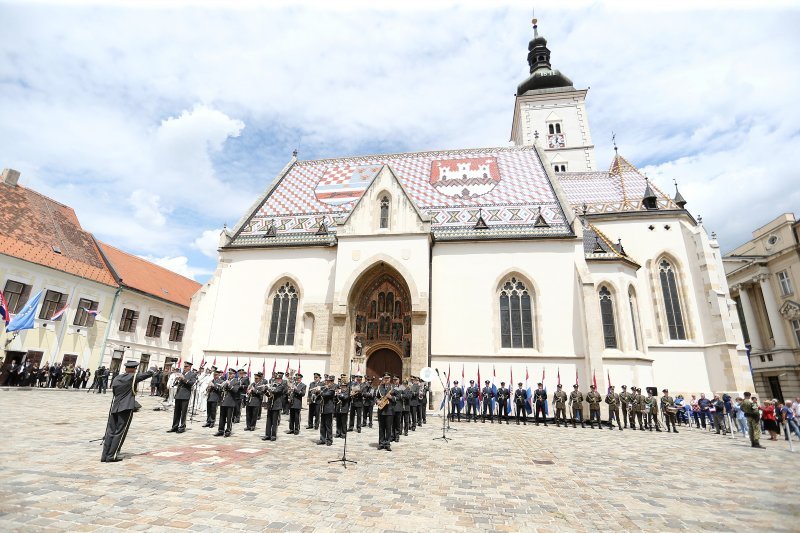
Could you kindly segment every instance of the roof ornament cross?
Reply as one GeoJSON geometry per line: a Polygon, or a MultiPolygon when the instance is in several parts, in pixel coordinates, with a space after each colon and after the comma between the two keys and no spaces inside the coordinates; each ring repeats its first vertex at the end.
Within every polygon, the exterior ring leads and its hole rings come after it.
{"type": "Polygon", "coordinates": [[[616,143],[616,133],[612,131],[612,143],[614,148],[615,154],[618,153],[618,147],[616,143]]]}

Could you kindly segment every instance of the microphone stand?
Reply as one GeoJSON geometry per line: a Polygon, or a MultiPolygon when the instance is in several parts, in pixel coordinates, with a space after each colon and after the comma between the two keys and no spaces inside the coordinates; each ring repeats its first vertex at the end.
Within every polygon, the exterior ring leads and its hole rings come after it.
{"type": "MultiPolygon", "coordinates": [[[[339,459],[328,461],[329,464],[334,463],[340,462],[345,469],[347,468],[347,463],[357,464],[357,461],[349,460],[346,455],[348,434],[347,427],[347,422],[344,428],[344,434],[343,453],[341,458],[339,459]]],[[[348,382],[348,397],[352,400],[352,380],[348,382]]],[[[352,364],[353,362],[351,357],[350,361],[349,372],[348,376],[351,377],[352,375],[352,364]]]]}
{"type": "Polygon", "coordinates": [[[193,419],[197,402],[198,390],[200,381],[198,378],[192,386],[192,398],[193,398],[190,417],[190,425],[193,425],[193,419]]]}
{"type": "Polygon", "coordinates": [[[449,420],[447,416],[447,407],[449,404],[449,389],[445,387],[444,383],[437,369],[436,372],[440,382],[443,388],[444,394],[443,398],[445,402],[442,411],[443,411],[442,426],[442,437],[437,437],[431,440],[442,440],[446,443],[453,438],[446,437],[446,429],[447,431],[446,424],[449,426],[449,420]]]}

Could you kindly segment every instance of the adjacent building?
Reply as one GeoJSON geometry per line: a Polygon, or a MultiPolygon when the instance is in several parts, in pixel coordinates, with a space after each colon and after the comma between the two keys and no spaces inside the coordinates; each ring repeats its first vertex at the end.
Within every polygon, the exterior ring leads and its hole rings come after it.
{"type": "MultiPolygon", "coordinates": [[[[19,184],[19,172],[7,168],[0,179],[0,287],[12,314],[18,313],[30,299],[41,291],[42,297],[37,309],[34,328],[9,334],[4,328],[0,337],[4,353],[2,371],[6,372],[13,362],[29,361],[32,365],[56,362],[94,369],[103,364],[115,371],[123,357],[139,359],[144,364],[168,364],[179,356],[190,296],[199,288],[199,284],[103,243],[98,243],[91,234],[83,229],[73,209],[19,184]],[[144,323],[137,321],[140,314],[144,323]]],[[[0,383],[5,382],[5,376],[0,374],[0,383]]]]}
{"type": "Polygon", "coordinates": [[[723,261],[732,296],[737,303],[744,339],[749,351],[749,357],[756,391],[761,398],[792,399],[800,396],[800,292],[800,224],[792,213],[781,215],[753,232],[752,239],[725,255],[723,261]]]}

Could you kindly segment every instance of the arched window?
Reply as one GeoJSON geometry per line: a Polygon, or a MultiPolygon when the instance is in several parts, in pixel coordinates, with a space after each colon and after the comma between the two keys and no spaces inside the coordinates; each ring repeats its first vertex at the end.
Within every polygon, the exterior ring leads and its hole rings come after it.
{"type": "Polygon", "coordinates": [[[637,320],[637,316],[635,296],[633,289],[631,288],[628,294],[630,313],[631,322],[633,331],[634,345],[636,350],[640,350],[638,331],[637,320]]]}
{"type": "Polygon", "coordinates": [[[286,282],[277,289],[273,298],[272,311],[268,344],[271,345],[294,345],[295,325],[298,301],[298,295],[296,289],[290,282],[286,282]]]}
{"type": "Polygon", "coordinates": [[[389,199],[387,196],[383,196],[380,202],[380,228],[384,229],[388,228],[389,224],[389,199]]]}
{"type": "Polygon", "coordinates": [[[560,134],[561,132],[561,125],[560,123],[556,123],[555,128],[557,134],[560,134]]]}
{"type": "Polygon", "coordinates": [[[549,124],[548,127],[550,135],[555,133],[555,128],[554,124],[549,124]]]}
{"type": "Polygon", "coordinates": [[[667,327],[670,339],[675,340],[686,340],[686,335],[680,302],[675,270],[672,264],[664,258],[659,262],[659,273],[664,303],[666,317],[667,327]]]}
{"type": "Polygon", "coordinates": [[[603,329],[605,348],[618,348],[617,341],[613,302],[611,293],[606,286],[601,286],[599,293],[601,314],[603,329]]]}
{"type": "Polygon", "coordinates": [[[533,348],[532,306],[530,293],[524,283],[513,276],[502,285],[499,296],[501,335],[501,346],[505,348],[533,348]]]}

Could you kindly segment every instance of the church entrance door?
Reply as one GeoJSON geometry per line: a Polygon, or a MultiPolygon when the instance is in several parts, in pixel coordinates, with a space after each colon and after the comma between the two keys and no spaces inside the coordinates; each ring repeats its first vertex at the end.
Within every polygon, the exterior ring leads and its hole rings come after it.
{"type": "Polygon", "coordinates": [[[366,381],[368,382],[375,378],[381,378],[386,371],[393,375],[402,376],[402,361],[398,354],[393,350],[386,348],[379,348],[368,357],[367,364],[367,372],[366,381]]]}

